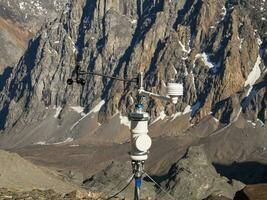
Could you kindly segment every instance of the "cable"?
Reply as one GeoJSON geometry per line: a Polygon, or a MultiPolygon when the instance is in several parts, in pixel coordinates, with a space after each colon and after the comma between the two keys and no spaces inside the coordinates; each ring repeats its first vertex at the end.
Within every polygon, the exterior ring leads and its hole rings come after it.
{"type": "Polygon", "coordinates": [[[174,197],[165,190],[151,177],[144,171],[143,170],[143,174],[144,174],[154,183],[166,194],[171,198],[171,199],[176,200],[174,197]]]}
{"type": "Polygon", "coordinates": [[[79,75],[92,75],[104,77],[120,81],[127,82],[132,82],[137,83],[137,78],[129,79],[125,79],[118,77],[117,77],[106,75],[100,73],[94,72],[86,72],[83,71],[79,72],[79,75]]]}
{"type": "Polygon", "coordinates": [[[115,194],[106,199],[107,200],[109,200],[115,197],[126,189],[131,183],[134,178],[134,175],[132,175],[130,179],[128,181],[127,185],[118,192],[115,194]]]}
{"type": "MultiPolygon", "coordinates": [[[[104,200],[109,200],[116,197],[116,196],[124,191],[131,183],[134,178],[134,173],[127,181],[127,182],[126,186],[121,189],[120,191],[115,194],[111,196],[104,200]]],[[[111,190],[113,190],[119,185],[121,184],[119,182],[119,184],[118,183],[116,187],[111,190]]],[[[100,196],[97,200],[102,199],[100,196]]]]}

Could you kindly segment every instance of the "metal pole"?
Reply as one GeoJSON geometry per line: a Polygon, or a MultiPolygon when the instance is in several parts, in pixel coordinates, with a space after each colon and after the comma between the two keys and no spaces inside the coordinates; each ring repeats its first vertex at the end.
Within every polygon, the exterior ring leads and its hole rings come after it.
{"type": "MultiPolygon", "coordinates": [[[[140,188],[138,184],[136,183],[139,181],[137,177],[135,180],[135,187],[134,200],[140,200],[140,188]]],[[[140,177],[139,179],[141,180],[140,177]]]]}
{"type": "Polygon", "coordinates": [[[144,74],[145,73],[141,72],[139,74],[139,84],[138,82],[139,86],[139,90],[144,90],[144,74]]]}
{"type": "Polygon", "coordinates": [[[142,178],[143,172],[144,162],[142,161],[133,161],[132,166],[133,164],[133,169],[135,180],[135,185],[134,196],[134,200],[140,200],[140,196],[141,196],[140,194],[142,182],[142,178]]]}

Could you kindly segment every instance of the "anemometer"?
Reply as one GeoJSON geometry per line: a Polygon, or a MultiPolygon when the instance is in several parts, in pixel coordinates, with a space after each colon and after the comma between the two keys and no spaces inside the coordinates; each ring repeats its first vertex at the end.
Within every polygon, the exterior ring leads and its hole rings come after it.
{"type": "MultiPolygon", "coordinates": [[[[145,112],[143,103],[140,100],[135,107],[135,111],[130,113],[129,116],[131,123],[130,132],[131,130],[131,149],[130,156],[132,163],[132,168],[134,176],[135,182],[135,187],[134,200],[140,200],[140,194],[142,179],[144,172],[144,166],[145,162],[148,158],[149,150],[152,144],[152,140],[148,133],[148,123],[150,118],[149,113],[145,112]]],[[[175,104],[177,104],[179,97],[183,96],[183,85],[178,83],[167,83],[167,94],[166,96],[150,92],[144,89],[144,76],[143,71],[139,73],[138,77],[131,79],[124,79],[119,77],[115,77],[94,72],[89,72],[81,71],[79,65],[75,66],[76,83],[81,85],[85,85],[86,81],[82,76],[87,75],[100,76],[108,78],[119,81],[128,82],[135,82],[138,86],[138,99],[142,99],[142,97],[151,97],[155,98],[175,104]]],[[[67,80],[67,85],[72,85],[75,81],[71,78],[67,80]]]]}

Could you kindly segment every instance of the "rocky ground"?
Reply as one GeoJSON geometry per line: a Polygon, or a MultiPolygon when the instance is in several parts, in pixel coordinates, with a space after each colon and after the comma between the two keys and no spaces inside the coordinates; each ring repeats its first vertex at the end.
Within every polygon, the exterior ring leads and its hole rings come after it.
{"type": "MultiPolygon", "coordinates": [[[[244,119],[238,121],[223,130],[215,132],[211,129],[198,132],[199,126],[191,127],[185,135],[171,136],[164,136],[165,133],[158,133],[155,131],[157,126],[164,126],[162,121],[160,121],[151,127],[151,133],[155,134],[153,141],[153,146],[148,160],[146,164],[146,171],[164,188],[171,194],[180,199],[197,200],[201,200],[206,198],[210,195],[214,197],[220,195],[233,199],[237,191],[242,190],[245,184],[254,184],[266,182],[267,164],[265,147],[267,146],[267,136],[264,129],[258,123],[255,127],[244,119]],[[187,150],[189,146],[197,146],[192,147],[187,150]]],[[[128,142],[121,144],[96,143],[93,136],[91,142],[87,137],[87,141],[79,140],[59,144],[33,145],[20,148],[10,149],[10,151],[14,151],[26,159],[39,166],[47,167],[61,174],[65,180],[70,181],[81,186],[89,191],[94,193],[101,191],[105,193],[101,195],[113,194],[125,184],[127,179],[131,176],[131,167],[129,163],[129,157],[127,153],[130,147],[128,142]]],[[[149,194],[152,199],[170,199],[166,195],[155,188],[149,180],[145,178],[143,190],[145,196],[149,194]]],[[[132,198],[133,184],[119,197],[125,197],[132,198]]],[[[164,121],[164,124],[168,126],[168,121],[164,121]]]]}
{"type": "Polygon", "coordinates": [[[22,158],[16,154],[7,152],[0,150],[0,158],[1,162],[0,167],[0,187],[19,190],[30,190],[35,188],[46,189],[52,189],[58,192],[70,192],[73,190],[78,189],[78,187],[66,182],[62,181],[57,174],[52,171],[50,171],[46,168],[38,167],[27,161],[22,158]]]}
{"type": "MultiPolygon", "coordinates": [[[[252,13],[266,9],[266,2],[262,1],[249,1],[249,5],[243,2],[235,1],[180,1],[125,1],[89,2],[85,1],[74,1],[66,6],[63,13],[54,21],[43,26],[42,30],[36,35],[5,86],[0,97],[0,115],[2,119],[0,127],[2,131],[15,133],[19,130],[29,127],[35,122],[39,124],[48,120],[50,113],[58,108],[58,123],[68,117],[70,108],[81,106],[86,114],[100,103],[104,101],[97,118],[99,123],[103,124],[116,114],[120,113],[124,116],[133,109],[136,96],[136,90],[134,84],[118,82],[101,77],[84,77],[88,80],[83,88],[78,85],[66,86],[66,80],[72,75],[76,64],[80,64],[82,69],[86,71],[95,71],[105,74],[109,74],[126,78],[134,78],[140,70],[145,72],[146,89],[159,93],[165,93],[167,82],[172,80],[183,83],[186,93],[176,106],[153,99],[147,99],[145,105],[153,120],[160,116],[169,116],[190,113],[191,117],[190,123],[196,124],[211,114],[223,124],[227,124],[236,120],[241,112],[248,113],[247,118],[255,123],[258,119],[265,124],[266,116],[266,40],[264,32],[264,25],[259,27],[255,25],[263,23],[266,12],[261,12],[261,18],[253,17],[252,13]],[[250,6],[254,2],[254,7],[250,6]]],[[[70,137],[68,132],[65,138],[70,137]]]]}

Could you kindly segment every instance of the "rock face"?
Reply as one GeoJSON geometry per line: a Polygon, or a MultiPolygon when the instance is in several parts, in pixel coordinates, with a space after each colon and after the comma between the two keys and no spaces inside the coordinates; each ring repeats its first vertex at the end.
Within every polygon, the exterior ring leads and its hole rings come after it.
{"type": "Polygon", "coordinates": [[[196,147],[191,147],[185,157],[172,166],[168,174],[169,179],[166,181],[165,186],[169,191],[176,199],[187,200],[201,200],[208,197],[209,195],[214,194],[224,196],[233,199],[235,192],[239,190],[245,186],[241,183],[236,181],[231,182],[226,178],[220,176],[212,165],[205,153],[204,149],[200,146],[196,147]]]}
{"type": "MultiPolygon", "coordinates": [[[[26,52],[14,70],[0,96],[0,129],[5,132],[18,132],[30,125],[47,119],[48,115],[54,108],[58,108],[56,116],[59,125],[68,114],[67,109],[72,106],[82,106],[85,112],[89,111],[102,100],[106,102],[101,108],[98,118],[100,123],[104,122],[119,112],[124,115],[132,109],[136,94],[134,83],[124,83],[100,77],[86,77],[87,81],[83,88],[77,85],[67,86],[66,81],[72,74],[77,62],[84,71],[93,71],[125,78],[134,78],[139,71],[145,71],[145,85],[148,90],[164,94],[166,83],[171,80],[183,83],[186,93],[176,106],[170,105],[157,100],[149,99],[146,103],[147,109],[154,120],[161,112],[170,115],[178,112],[185,113],[191,112],[191,123],[198,123],[206,116],[211,114],[224,123],[230,123],[236,120],[242,112],[254,113],[247,116],[253,120],[259,120],[266,124],[266,75],[266,38],[261,27],[256,27],[258,20],[265,20],[253,17],[254,9],[266,9],[266,2],[250,1],[249,5],[243,1],[209,0],[176,1],[156,0],[152,1],[140,0],[133,1],[121,0],[95,1],[75,0],[68,3],[61,16],[52,22],[46,24],[31,42],[26,52]],[[261,79],[261,86],[257,87],[255,83],[261,79]],[[241,105],[245,100],[246,106],[241,105]]],[[[262,12],[262,19],[267,12],[262,12]]]]}
{"type": "Polygon", "coordinates": [[[28,42],[41,27],[41,26],[46,20],[50,21],[56,18],[58,14],[62,12],[62,9],[67,0],[51,0],[47,1],[43,0],[34,1],[26,0],[2,0],[0,3],[0,31],[1,47],[0,51],[1,55],[0,62],[0,73],[8,66],[12,66],[17,63],[19,59],[23,54],[27,46],[28,42]]]}

